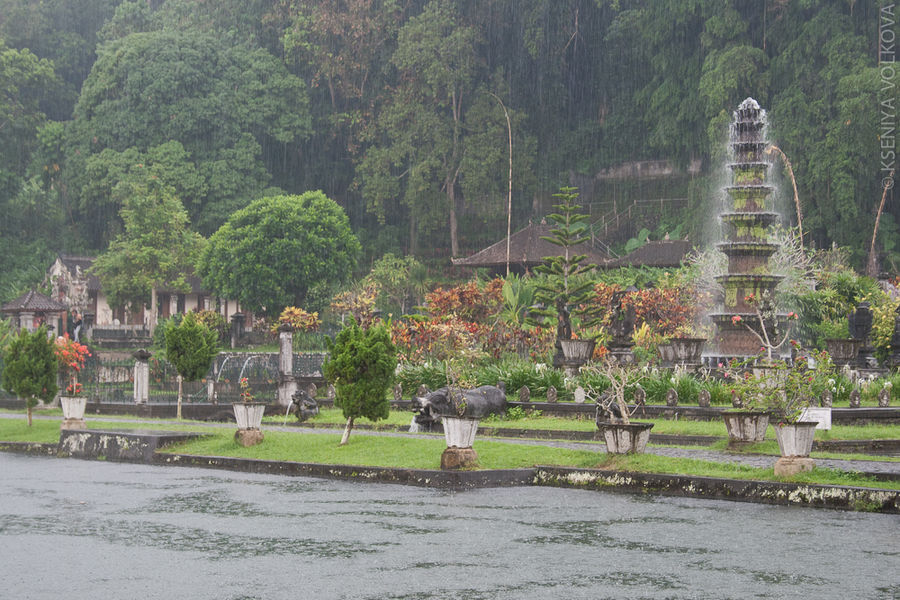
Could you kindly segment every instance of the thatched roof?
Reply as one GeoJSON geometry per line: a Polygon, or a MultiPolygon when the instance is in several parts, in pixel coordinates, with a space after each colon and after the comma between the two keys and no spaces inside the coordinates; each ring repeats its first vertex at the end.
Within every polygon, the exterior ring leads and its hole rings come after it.
{"type": "Polygon", "coordinates": [[[0,307],[0,312],[11,314],[16,314],[24,312],[58,312],[68,310],[67,306],[44,295],[38,292],[32,290],[0,307]]]}
{"type": "Polygon", "coordinates": [[[693,248],[692,244],[686,240],[665,240],[663,241],[651,241],[627,255],[601,265],[607,268],[613,268],[631,266],[643,266],[669,268],[677,268],[693,248]]]}
{"type": "MultiPolygon", "coordinates": [[[[550,230],[554,227],[547,224],[530,224],[529,226],[512,234],[509,240],[509,261],[511,265],[529,268],[542,263],[544,258],[550,256],[560,256],[564,250],[560,247],[545,240],[541,236],[550,236],[550,230]]],[[[456,266],[476,267],[480,268],[506,266],[507,242],[505,236],[502,240],[466,258],[453,258],[452,263],[456,266]]],[[[601,264],[611,260],[608,256],[592,248],[586,243],[575,246],[575,252],[579,254],[585,254],[587,263],[601,264]]]]}

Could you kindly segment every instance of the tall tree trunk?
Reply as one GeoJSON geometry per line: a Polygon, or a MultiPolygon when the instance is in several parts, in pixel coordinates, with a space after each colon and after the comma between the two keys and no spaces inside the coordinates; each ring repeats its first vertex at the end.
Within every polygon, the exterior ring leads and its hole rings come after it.
{"type": "Polygon", "coordinates": [[[28,428],[32,426],[32,408],[30,404],[26,404],[27,424],[28,428]]]}
{"type": "Polygon", "coordinates": [[[456,204],[456,200],[453,183],[448,183],[448,190],[447,192],[450,206],[449,219],[450,232],[451,252],[451,256],[455,257],[459,256],[458,234],[458,228],[456,204]]]}
{"type": "Polygon", "coordinates": [[[176,417],[179,421],[182,417],[182,406],[183,382],[183,378],[180,374],[177,377],[178,388],[177,399],[177,412],[176,417]]]}
{"type": "Polygon", "coordinates": [[[340,443],[341,447],[342,446],[347,444],[353,425],[354,419],[353,417],[349,417],[340,443]]]}

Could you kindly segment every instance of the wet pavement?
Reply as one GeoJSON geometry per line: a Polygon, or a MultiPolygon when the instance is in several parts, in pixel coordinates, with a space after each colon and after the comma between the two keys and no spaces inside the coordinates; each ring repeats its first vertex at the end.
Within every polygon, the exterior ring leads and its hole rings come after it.
{"type": "Polygon", "coordinates": [[[881,600],[900,597],[900,547],[896,544],[897,516],[551,488],[498,488],[455,492],[372,483],[364,485],[342,481],[49,458],[0,453],[0,571],[4,597],[34,600],[114,598],[228,600],[316,598],[325,600],[428,599],[487,600],[621,598],[625,599],[862,598],[881,600]]]}

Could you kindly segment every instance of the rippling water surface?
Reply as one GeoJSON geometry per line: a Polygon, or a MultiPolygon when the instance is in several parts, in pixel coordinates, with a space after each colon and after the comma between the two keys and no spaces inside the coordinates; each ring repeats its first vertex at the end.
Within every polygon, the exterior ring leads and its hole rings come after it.
{"type": "Polygon", "coordinates": [[[56,598],[245,599],[424,599],[671,598],[900,598],[900,521],[898,517],[714,501],[636,496],[545,488],[490,489],[455,493],[399,486],[21,456],[0,453],[0,597],[35,600],[56,598]]]}

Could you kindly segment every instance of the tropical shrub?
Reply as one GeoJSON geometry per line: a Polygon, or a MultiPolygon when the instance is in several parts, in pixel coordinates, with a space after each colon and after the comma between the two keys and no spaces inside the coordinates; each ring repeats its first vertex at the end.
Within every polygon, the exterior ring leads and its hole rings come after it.
{"type": "Polygon", "coordinates": [[[48,337],[48,331],[44,325],[32,332],[23,329],[7,346],[4,351],[3,385],[6,390],[25,400],[28,426],[32,425],[32,410],[39,400],[48,401],[54,398],[58,390],[56,379],[58,366],[54,341],[48,337]]]}
{"type": "Polygon", "coordinates": [[[393,381],[397,363],[396,350],[391,340],[388,324],[380,323],[363,330],[353,319],[329,345],[330,356],[323,365],[322,371],[326,379],[335,386],[335,406],[341,409],[347,423],[340,445],[346,445],[356,417],[365,417],[374,421],[389,417],[390,403],[386,395],[393,381]]]}

